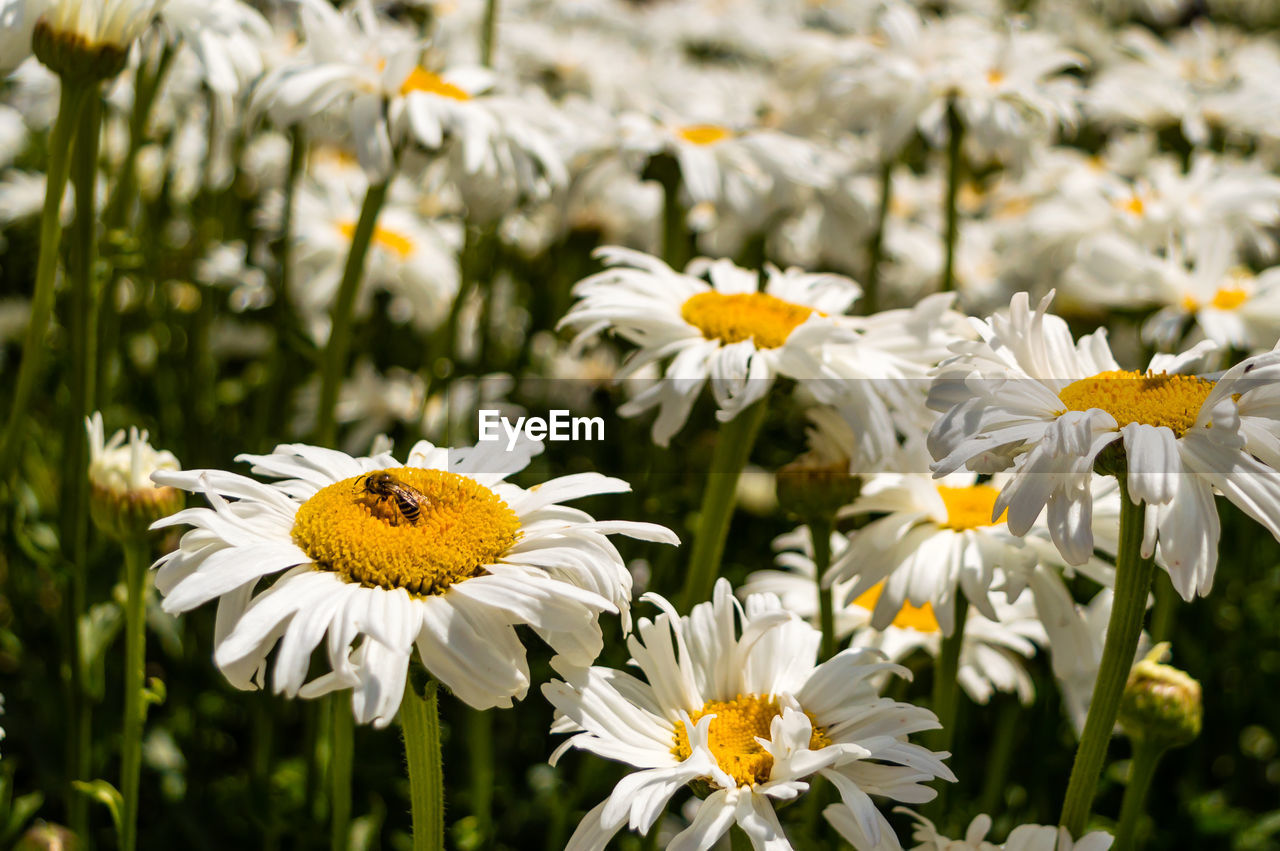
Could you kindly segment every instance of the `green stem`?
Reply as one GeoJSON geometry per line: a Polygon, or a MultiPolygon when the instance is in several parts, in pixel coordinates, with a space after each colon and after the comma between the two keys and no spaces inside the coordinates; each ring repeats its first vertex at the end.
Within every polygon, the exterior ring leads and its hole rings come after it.
{"type": "MultiPolygon", "coordinates": [[[[962,593],[957,595],[955,606],[955,624],[951,634],[943,637],[935,668],[932,689],[932,708],[940,723],[940,728],[930,733],[930,748],[936,751],[951,752],[955,740],[960,690],[958,678],[959,665],[968,610],[968,599],[962,593]]],[[[937,796],[925,809],[926,816],[937,822],[947,815],[948,784],[941,784],[937,796]]]]}
{"type": "Polygon", "coordinates": [[[145,607],[150,549],[145,535],[125,540],[123,545],[127,594],[125,610],[125,669],[120,791],[124,801],[120,839],[122,851],[135,851],[137,840],[138,797],[143,732],[145,721],[144,685],[146,644],[145,607]]]}
{"type": "Polygon", "coordinates": [[[486,0],[485,10],[482,27],[481,40],[481,63],[484,67],[493,68],[493,60],[496,44],[496,36],[499,0],[486,0]]]}
{"type": "Polygon", "coordinates": [[[717,578],[734,507],[738,480],[746,464],[768,410],[768,396],[738,414],[734,419],[722,425],[717,438],[702,500],[697,529],[681,598],[683,611],[687,611],[695,604],[709,599],[717,578]]]}
{"type": "Polygon", "coordinates": [[[66,260],[69,285],[67,327],[70,359],[69,406],[64,419],[60,493],[60,540],[70,576],[69,615],[73,637],[71,662],[72,710],[70,743],[73,779],[88,779],[91,771],[91,698],[85,681],[84,660],[79,624],[86,605],[87,547],[89,516],[88,448],[84,430],[86,418],[93,406],[96,371],[97,292],[93,278],[97,246],[95,197],[101,106],[98,90],[94,86],[80,113],[70,168],[77,201],[66,260]]]}
{"type": "Polygon", "coordinates": [[[1001,705],[996,716],[994,743],[990,749],[981,793],[979,811],[984,813],[1003,812],[1006,804],[1004,796],[1006,792],[1009,772],[1019,734],[1022,728],[1019,722],[1022,707],[1016,696],[1000,697],[1001,705]]]}
{"type": "Polygon", "coordinates": [[[892,183],[893,161],[889,160],[881,164],[879,204],[875,229],[872,234],[868,251],[869,255],[862,304],[863,311],[868,315],[876,313],[880,308],[880,270],[883,254],[888,212],[892,202],[892,183]]]}
{"type": "Polygon", "coordinates": [[[471,767],[470,792],[472,813],[475,819],[476,830],[481,846],[487,843],[492,830],[492,800],[494,780],[493,731],[493,713],[468,708],[467,715],[467,733],[471,767]]]}
{"type": "Polygon", "coordinates": [[[1142,845],[1136,838],[1136,830],[1145,810],[1145,801],[1155,775],[1160,760],[1167,748],[1163,744],[1146,740],[1137,740],[1134,745],[1130,776],[1123,797],[1114,847],[1128,851],[1135,851],[1142,845]]]}
{"type": "Polygon", "coordinates": [[[968,608],[968,598],[958,593],[955,604],[955,625],[951,634],[943,637],[934,676],[932,694],[934,711],[943,727],[935,733],[934,750],[950,750],[954,741],[955,725],[960,693],[958,672],[968,608]]]}
{"type": "Polygon", "coordinates": [[[419,695],[413,685],[412,671],[399,709],[410,785],[414,851],[443,851],[443,780],[437,684],[434,680],[427,681],[424,694],[419,695]]]}
{"type": "Polygon", "coordinates": [[[175,54],[174,46],[166,44],[154,65],[149,68],[145,64],[139,69],[133,102],[129,120],[129,144],[117,178],[104,211],[104,223],[109,230],[122,227],[127,219],[131,204],[136,194],[136,165],[137,155],[146,139],[146,134],[153,106],[175,54]]]}
{"type": "Polygon", "coordinates": [[[1156,571],[1154,582],[1155,607],[1152,616],[1150,632],[1152,642],[1157,643],[1170,640],[1174,622],[1174,615],[1181,600],[1166,571],[1156,571]]]}
{"type": "Polygon", "coordinates": [[[35,284],[14,393],[0,446],[0,481],[7,479],[18,456],[18,450],[26,433],[25,422],[28,408],[43,362],[46,346],[44,340],[53,311],[57,262],[62,233],[60,218],[60,208],[67,181],[74,136],[87,100],[96,90],[96,86],[86,86],[64,80],[61,89],[59,111],[49,141],[46,175],[46,191],[42,213],[35,284]]]}
{"type": "Polygon", "coordinates": [[[812,541],[814,557],[815,573],[814,577],[819,598],[820,624],[822,635],[821,651],[819,661],[829,659],[837,653],[837,639],[835,627],[833,589],[829,587],[823,588],[823,581],[831,563],[831,536],[833,529],[832,519],[826,518],[821,520],[811,520],[808,525],[812,541]]]}
{"type": "Polygon", "coordinates": [[[1134,504],[1129,498],[1127,485],[1122,475],[1120,479],[1121,502],[1120,533],[1113,605],[1107,630],[1101,662],[1083,733],[1078,746],[1059,822],[1077,837],[1084,831],[1111,736],[1115,725],[1122,694],[1136,654],[1154,571],[1154,560],[1141,557],[1144,506],[1134,504]]]}
{"type": "Polygon", "coordinates": [[[683,270],[691,257],[690,236],[687,227],[687,212],[680,198],[682,179],[679,163],[673,155],[659,152],[650,158],[642,177],[657,181],[663,188],[662,257],[665,263],[677,271],[683,270]]]}
{"type": "Polygon", "coordinates": [[[352,788],[352,766],[354,751],[354,720],[347,692],[338,692],[332,701],[332,710],[330,780],[331,815],[330,828],[331,851],[346,851],[349,843],[352,788]]]}
{"type": "Polygon", "coordinates": [[[290,379],[295,359],[287,355],[296,325],[294,315],[290,307],[293,242],[292,237],[295,202],[298,184],[305,170],[307,147],[306,131],[300,123],[290,126],[291,144],[289,166],[286,176],[280,230],[274,243],[278,273],[271,278],[273,299],[270,308],[275,344],[265,356],[264,379],[255,420],[254,446],[259,445],[275,430],[275,424],[279,417],[279,399],[283,387],[291,386],[290,379]]]}
{"type": "Polygon", "coordinates": [[[962,153],[963,127],[955,101],[951,100],[948,104],[946,116],[948,129],[947,177],[945,207],[945,255],[941,291],[950,292],[955,290],[955,256],[958,239],[959,221],[957,198],[963,164],[962,153]]]}
{"type": "Polygon", "coordinates": [[[317,441],[320,445],[329,446],[335,442],[336,434],[335,410],[341,383],[346,373],[354,305],[364,273],[365,262],[375,231],[378,216],[387,196],[390,182],[389,178],[384,182],[370,186],[367,191],[353,236],[340,285],[332,310],[332,325],[322,362],[321,389],[318,413],[317,441]]]}

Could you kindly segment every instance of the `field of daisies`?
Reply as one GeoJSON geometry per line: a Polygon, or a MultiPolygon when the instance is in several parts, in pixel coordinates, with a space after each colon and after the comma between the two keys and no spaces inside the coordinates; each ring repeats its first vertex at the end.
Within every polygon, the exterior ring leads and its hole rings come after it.
{"type": "Polygon", "coordinates": [[[189,849],[757,851],[1275,851],[1280,847],[1280,4],[1255,0],[0,0],[0,849],[189,849]]]}

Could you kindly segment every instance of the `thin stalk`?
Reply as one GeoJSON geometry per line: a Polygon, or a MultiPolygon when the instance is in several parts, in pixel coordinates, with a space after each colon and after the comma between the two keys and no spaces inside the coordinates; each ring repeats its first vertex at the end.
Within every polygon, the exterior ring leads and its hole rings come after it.
{"type": "Polygon", "coordinates": [[[128,216],[130,206],[136,194],[136,165],[137,155],[146,139],[146,133],[153,107],[175,53],[173,46],[166,44],[154,65],[149,68],[144,64],[139,70],[134,98],[129,119],[129,137],[128,148],[120,167],[120,171],[104,210],[104,223],[109,230],[123,226],[128,216]]]}
{"type": "Polygon", "coordinates": [[[949,751],[955,738],[955,724],[959,700],[958,672],[968,609],[968,599],[960,593],[955,601],[955,625],[951,635],[943,637],[934,676],[932,692],[933,710],[942,726],[934,735],[934,749],[949,751]]]}
{"type": "Polygon", "coordinates": [[[125,668],[120,790],[124,801],[120,840],[122,851],[134,851],[137,844],[138,797],[143,733],[145,721],[144,687],[146,643],[145,606],[150,548],[145,536],[134,536],[123,543],[127,594],[125,612],[125,668]]]}
{"type": "MultiPolygon", "coordinates": [[[[956,731],[960,691],[958,672],[968,609],[968,599],[960,593],[955,601],[955,625],[951,635],[943,637],[939,654],[934,671],[932,691],[932,708],[941,726],[930,733],[930,749],[950,753],[956,737],[956,731]]],[[[926,806],[926,816],[940,822],[948,813],[948,784],[942,784],[935,799],[926,806]]]]}
{"type": "Polygon", "coordinates": [[[481,63],[484,67],[493,68],[493,59],[496,46],[496,36],[499,0],[486,0],[485,10],[482,27],[481,40],[481,63]]]}
{"type": "Polygon", "coordinates": [[[331,811],[330,828],[331,851],[346,851],[349,842],[351,811],[352,767],[354,752],[354,720],[349,700],[345,698],[345,692],[339,692],[332,701],[330,784],[331,811]]]}
{"type": "Polygon", "coordinates": [[[412,675],[407,683],[400,710],[400,715],[410,787],[414,851],[443,851],[443,797],[444,791],[438,707],[437,683],[433,680],[427,681],[424,694],[419,695],[413,686],[412,675]]]}
{"type": "Polygon", "coordinates": [[[687,226],[687,212],[680,198],[682,177],[679,163],[673,155],[660,153],[651,157],[643,173],[643,178],[657,181],[663,188],[662,256],[665,263],[674,269],[683,270],[691,256],[690,237],[687,226]]]}
{"type": "Polygon", "coordinates": [[[493,714],[486,711],[467,709],[467,732],[471,771],[470,782],[471,811],[475,819],[476,830],[482,846],[486,844],[492,831],[492,803],[494,779],[493,730],[493,714]]]}
{"type": "Polygon", "coordinates": [[[722,425],[715,446],[701,505],[697,529],[681,598],[683,611],[687,611],[695,604],[709,599],[717,578],[735,502],[737,484],[741,473],[747,462],[768,410],[768,396],[738,414],[734,419],[722,425]]]}
{"type": "Polygon", "coordinates": [[[1141,739],[1135,742],[1129,780],[1124,793],[1114,847],[1128,851],[1135,851],[1142,845],[1136,838],[1137,828],[1145,809],[1145,801],[1155,775],[1160,760],[1167,748],[1162,743],[1141,739]]]}
{"type": "Polygon", "coordinates": [[[941,288],[941,292],[950,292],[955,290],[955,256],[958,239],[959,221],[957,198],[963,164],[962,152],[963,126],[954,99],[948,103],[946,116],[948,128],[947,175],[945,206],[945,256],[941,288]]]}
{"type": "Polygon", "coordinates": [[[1156,571],[1154,586],[1155,605],[1149,632],[1154,643],[1170,640],[1174,624],[1174,615],[1181,600],[1166,571],[1156,571]]]}
{"type": "Polygon", "coordinates": [[[86,687],[79,624],[86,606],[87,562],[89,513],[88,448],[83,424],[94,405],[97,351],[97,290],[94,279],[97,243],[95,195],[102,101],[95,86],[80,113],[70,169],[76,197],[76,214],[71,230],[66,272],[69,283],[67,330],[71,364],[68,384],[69,405],[64,422],[60,493],[60,539],[70,575],[69,616],[72,632],[72,677],[71,762],[74,779],[88,779],[91,775],[91,729],[92,703],[86,687]]]}
{"type": "Polygon", "coordinates": [[[367,191],[352,239],[338,293],[333,306],[331,332],[322,358],[321,389],[317,425],[317,443],[328,447],[334,443],[336,436],[335,410],[340,386],[346,372],[350,343],[352,316],[356,299],[364,273],[365,262],[375,231],[378,216],[387,196],[390,182],[390,177],[384,182],[370,186],[367,191]]]}
{"type": "Polygon", "coordinates": [[[892,202],[892,183],[893,161],[887,160],[881,164],[879,188],[879,204],[875,229],[872,234],[868,249],[868,262],[861,308],[868,315],[876,313],[880,308],[880,270],[883,254],[888,212],[892,202]]]}
{"type": "Polygon", "coordinates": [[[823,582],[831,562],[831,536],[833,529],[832,519],[827,518],[820,520],[810,520],[808,526],[812,540],[815,570],[815,580],[819,597],[820,625],[822,636],[820,662],[829,659],[837,653],[837,640],[835,628],[833,589],[829,587],[823,588],[823,582]]]}
{"type": "Polygon", "coordinates": [[[1022,707],[1017,697],[1003,697],[998,711],[993,744],[990,749],[980,800],[979,812],[988,813],[1004,811],[1008,776],[1015,751],[1015,747],[1021,727],[1019,723],[1022,707]]]}
{"type": "Polygon", "coordinates": [[[87,100],[96,89],[64,80],[61,88],[59,110],[49,141],[46,175],[46,193],[42,212],[35,284],[14,393],[0,446],[0,481],[7,479],[17,458],[25,431],[27,411],[43,362],[46,348],[44,339],[53,312],[57,263],[62,233],[60,208],[67,181],[74,135],[87,100]]]}
{"type": "Polygon", "coordinates": [[[1147,597],[1153,579],[1154,559],[1141,557],[1144,506],[1134,504],[1129,498],[1126,482],[1122,475],[1120,479],[1121,502],[1120,533],[1113,605],[1104,645],[1103,654],[1084,730],[1078,746],[1059,821],[1076,837],[1084,831],[1116,719],[1124,687],[1133,664],[1144,620],[1147,597]]]}

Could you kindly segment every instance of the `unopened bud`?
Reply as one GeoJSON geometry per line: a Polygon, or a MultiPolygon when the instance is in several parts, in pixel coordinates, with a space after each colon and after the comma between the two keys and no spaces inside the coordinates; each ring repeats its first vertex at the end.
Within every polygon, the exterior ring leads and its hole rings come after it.
{"type": "Polygon", "coordinates": [[[777,496],[781,507],[806,522],[814,520],[831,520],[840,509],[854,501],[860,493],[861,477],[851,474],[848,460],[829,461],[806,455],[780,468],[776,475],[777,496]]]}
{"type": "Polygon", "coordinates": [[[100,530],[119,541],[144,536],[153,522],[176,512],[183,507],[184,497],[182,492],[172,487],[154,485],[149,476],[157,470],[181,470],[178,460],[169,451],[158,451],[149,445],[146,432],[131,428],[127,440],[123,431],[118,431],[106,441],[100,414],[96,413],[86,423],[90,448],[88,471],[91,486],[90,505],[92,518],[100,530]]]}
{"type": "Polygon", "coordinates": [[[14,851],[75,851],[80,845],[74,833],[64,826],[52,823],[38,822],[31,827],[23,834],[14,847],[14,851]]]}
{"type": "Polygon", "coordinates": [[[1197,681],[1184,672],[1164,663],[1170,656],[1168,643],[1160,643],[1132,669],[1121,702],[1119,721],[1126,734],[1134,740],[1143,739],[1174,747],[1185,745],[1195,739],[1201,731],[1203,713],[1201,687],[1197,681]]]}

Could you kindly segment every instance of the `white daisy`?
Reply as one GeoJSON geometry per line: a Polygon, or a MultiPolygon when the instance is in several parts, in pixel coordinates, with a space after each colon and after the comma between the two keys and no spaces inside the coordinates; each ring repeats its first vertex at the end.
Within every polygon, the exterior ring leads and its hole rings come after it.
{"type": "Polygon", "coordinates": [[[739,604],[722,578],[710,603],[699,604],[683,619],[658,595],[644,597],[664,610],[653,622],[643,618],[628,645],[647,682],[620,671],[596,667],[542,687],[557,712],[553,733],[575,733],[552,755],[553,764],[567,749],[578,748],[637,767],[605,800],[586,815],[566,847],[575,851],[602,849],[623,826],[647,833],[680,788],[695,780],[709,785],[710,793],[697,807],[690,826],[669,843],[668,849],[708,848],[736,822],[758,849],[791,849],[772,804],[793,799],[808,789],[808,778],[816,774],[828,779],[840,793],[844,809],[863,837],[857,848],[899,848],[891,827],[868,796],[879,795],[917,804],[934,798],[935,791],[921,784],[936,778],[955,779],[938,754],[906,741],[909,734],[937,727],[936,717],[925,709],[879,697],[869,681],[886,671],[908,674],[871,651],[845,651],[822,665],[815,664],[821,634],[781,608],[777,598],[762,594],[739,604]]]}
{"type": "Polygon", "coordinates": [[[596,253],[609,268],[578,283],[573,290],[579,300],[559,324],[579,329],[579,343],[609,330],[640,347],[624,364],[617,377],[627,378],[651,363],[668,361],[664,379],[654,384],[618,410],[628,417],[658,406],[659,413],[653,427],[653,440],[664,447],[684,424],[696,399],[709,379],[721,422],[731,420],[747,407],[765,397],[778,376],[800,379],[839,378],[823,361],[823,348],[834,342],[854,340],[856,334],[842,315],[859,295],[859,287],[848,278],[767,267],[765,285],[760,291],[757,273],[737,267],[729,261],[696,261],[682,274],[653,257],[623,248],[603,248],[596,253]]]}
{"type": "Polygon", "coordinates": [[[561,477],[526,490],[503,480],[524,467],[541,444],[525,444],[510,454],[484,447],[448,451],[420,441],[404,466],[388,454],[354,458],[338,451],[296,444],[278,447],[270,456],[242,456],[257,474],[280,480],[270,484],[219,470],[156,473],[155,481],[205,495],[212,507],[188,509],[158,522],[157,527],[191,525],[179,548],[158,560],[157,586],[165,596],[164,610],[177,614],[218,599],[215,661],[237,688],[261,686],[268,656],[278,641],[273,680],[275,692],[310,697],[350,687],[356,719],[383,727],[395,716],[414,645],[427,670],[473,708],[508,706],[528,689],[529,673],[515,625],[528,624],[571,666],[589,665],[602,646],[599,612],[619,612],[629,629],[630,574],[606,535],[616,534],[676,544],[672,532],[648,523],[597,522],[583,512],[560,505],[561,500],[628,490],[626,482],[591,473],[561,477]],[[326,637],[330,672],[305,683],[313,649],[326,637]],[[256,594],[261,579],[278,574],[273,584],[256,594]],[[395,488],[375,489],[378,478],[395,488]]]}
{"type": "Polygon", "coordinates": [[[1145,372],[1123,371],[1112,355],[1103,330],[1074,341],[1065,322],[1047,312],[1052,293],[1032,312],[1026,293],[1018,293],[1008,311],[974,323],[982,341],[955,345],[956,358],[941,368],[931,391],[930,406],[945,413],[928,436],[936,475],[947,475],[965,466],[982,473],[1013,468],[994,505],[995,515],[1008,511],[1008,527],[1015,535],[1027,534],[1047,504],[1047,524],[1053,541],[1069,563],[1086,563],[1094,547],[1092,477],[1100,455],[1106,471],[1125,473],[1129,499],[1146,505],[1142,555],[1158,553],[1176,588],[1185,599],[1209,593],[1216,565],[1219,524],[1214,495],[1221,493],[1280,538],[1280,427],[1272,412],[1280,391],[1280,352],[1246,359],[1215,380],[1180,374],[1211,348],[1202,345],[1179,356],[1157,355],[1145,372]]]}
{"type": "MultiPolygon", "coordinates": [[[[1014,692],[1025,705],[1034,700],[1034,686],[1024,661],[1048,644],[1048,636],[1039,619],[1035,602],[1028,594],[1011,603],[1001,591],[990,595],[999,620],[994,622],[973,611],[967,618],[962,642],[957,679],[973,702],[985,705],[995,691],[1014,692]]],[[[834,583],[833,597],[849,602],[835,611],[835,633],[855,649],[868,648],[883,652],[890,661],[901,662],[919,650],[937,659],[943,634],[929,602],[919,607],[906,602],[882,631],[871,626],[872,614],[884,589],[882,583],[857,596],[849,595],[852,579],[834,583]]],[[[819,618],[819,602],[810,534],[806,526],[774,539],[775,561],[781,569],[751,572],[737,593],[742,599],[761,592],[777,595],[785,608],[816,626],[819,618]]],[[[832,556],[840,557],[849,547],[849,538],[838,533],[831,536],[832,556]]]]}
{"type": "MultiPolygon", "coordinates": [[[[913,840],[917,843],[911,851],[1108,851],[1114,838],[1106,832],[1096,831],[1073,841],[1066,828],[1057,826],[1023,825],[1014,828],[1004,843],[996,844],[985,839],[993,826],[991,817],[984,814],[974,817],[962,839],[954,839],[941,835],[931,821],[900,807],[897,811],[912,816],[918,823],[913,833],[913,840]]],[[[847,818],[838,808],[828,807],[824,814],[840,833],[850,839],[847,818]]]]}

